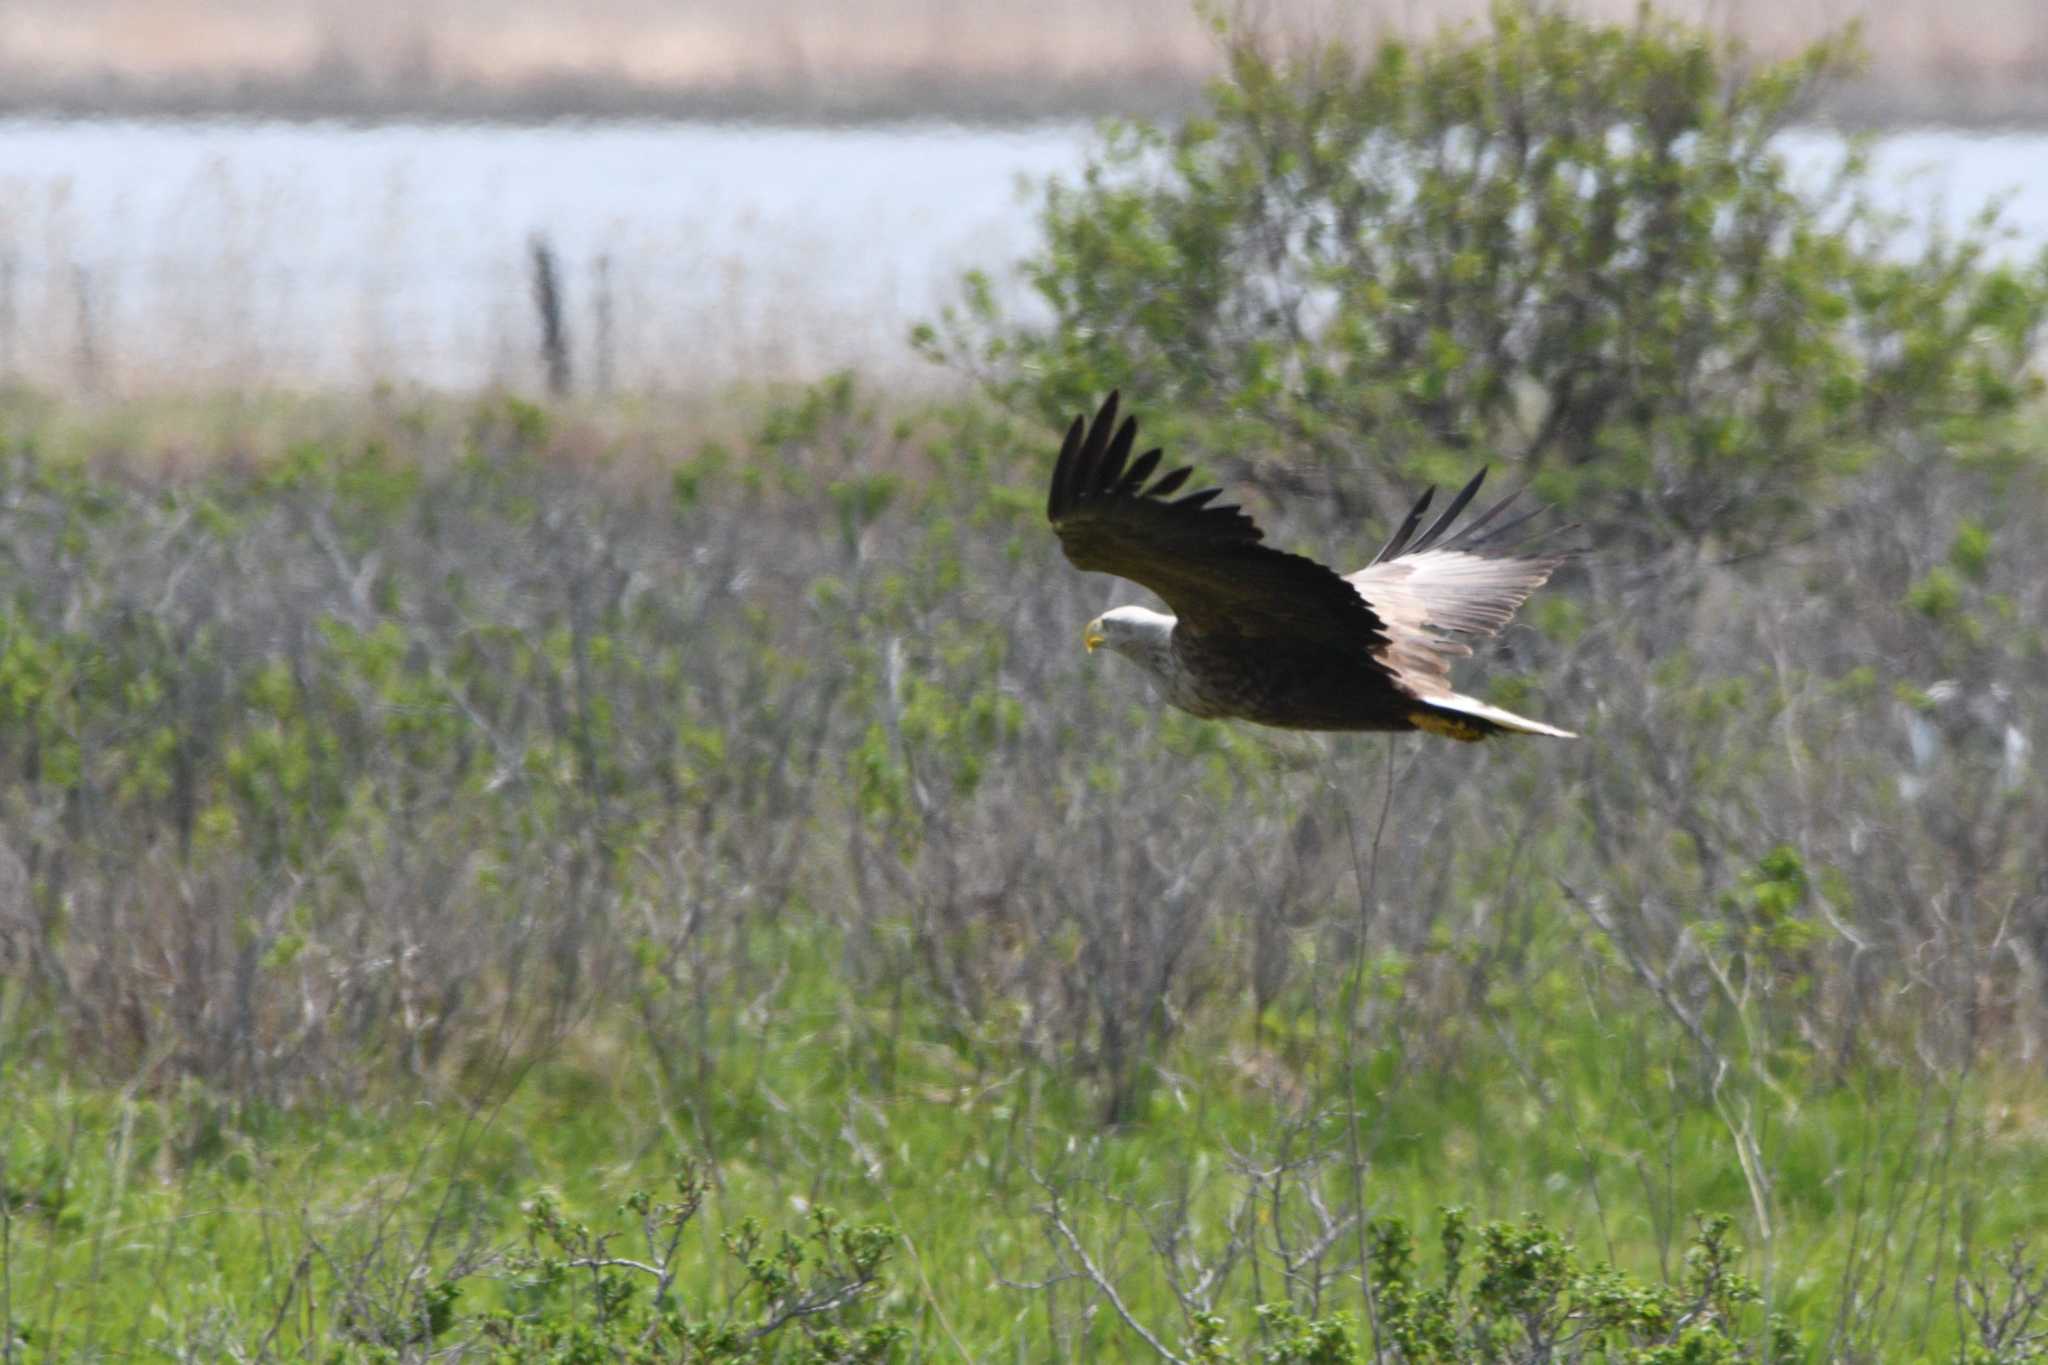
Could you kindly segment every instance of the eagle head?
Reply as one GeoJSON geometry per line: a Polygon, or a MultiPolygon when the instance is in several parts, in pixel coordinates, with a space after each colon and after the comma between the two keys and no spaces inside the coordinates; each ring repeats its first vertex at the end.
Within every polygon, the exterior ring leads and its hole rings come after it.
{"type": "Polygon", "coordinates": [[[1139,606],[1120,606],[1090,621],[1084,629],[1083,642],[1089,653],[1102,646],[1135,661],[1154,673],[1165,673],[1170,655],[1170,638],[1176,622],[1174,617],[1139,606]]]}

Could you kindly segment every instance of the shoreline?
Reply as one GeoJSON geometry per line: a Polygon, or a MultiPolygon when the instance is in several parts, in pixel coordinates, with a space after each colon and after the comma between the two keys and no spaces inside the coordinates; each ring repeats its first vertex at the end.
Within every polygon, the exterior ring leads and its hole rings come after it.
{"type": "MultiPolygon", "coordinates": [[[[1118,78],[1076,78],[1056,83],[906,72],[902,78],[792,85],[766,82],[718,87],[658,85],[582,75],[509,83],[475,82],[408,87],[339,85],[316,79],[242,77],[215,81],[102,79],[38,83],[0,68],[0,118],[182,122],[348,123],[368,126],[463,124],[737,123],[804,128],[909,124],[1002,128],[1105,118],[1175,119],[1203,108],[1207,74],[1156,71],[1118,78]]],[[[2028,133],[2048,129],[2048,82],[1917,82],[1872,76],[1844,82],[1814,101],[1799,123],[1851,132],[1912,129],[2028,133]]]]}

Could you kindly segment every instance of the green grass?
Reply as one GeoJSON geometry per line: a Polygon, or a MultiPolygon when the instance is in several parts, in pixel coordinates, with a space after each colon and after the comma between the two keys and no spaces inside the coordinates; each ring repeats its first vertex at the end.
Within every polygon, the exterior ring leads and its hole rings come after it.
{"type": "MultiPolygon", "coordinates": [[[[717,1177],[707,1214],[684,1244],[683,1298],[704,1308],[734,1290],[735,1267],[714,1236],[747,1216],[792,1225],[817,1204],[900,1233],[887,1288],[872,1310],[937,1358],[1038,1358],[1079,1330],[1112,1359],[1139,1349],[1107,1312],[1077,1328],[1081,1287],[1036,1293],[997,1282],[1043,1280],[1057,1259],[1039,1210],[1054,1187],[1135,1314],[1175,1340],[1180,1315],[1137,1226],[1185,1197],[1190,1246],[1215,1250],[1241,1185],[1233,1154],[1270,1159],[1290,1132],[1298,1148],[1347,1145],[1342,1094],[1354,1083],[1369,1211],[1427,1229],[1441,1205],[1464,1205],[1479,1219],[1541,1214],[1599,1261],[1654,1278],[1671,1272],[1696,1210],[1733,1213],[1770,1303],[1816,1344],[1828,1339],[1846,1275],[1883,1292],[1885,1359],[1950,1359],[1955,1327],[1948,1291],[1958,1243],[1989,1246],[2039,1229],[2039,1202],[2014,1193],[2048,1188],[2045,1085],[2022,1074],[1971,1076],[1938,1087],[1878,1068],[1778,1091],[1735,1075],[1710,1094],[1678,1030],[1619,995],[1519,992],[1428,1060],[1362,1038],[1350,1072],[1330,1032],[1295,1017],[1288,1062],[1241,1034],[1185,1037],[1162,1056],[1136,1121],[1100,1131],[1091,1092],[985,1039],[969,1047],[935,1015],[849,995],[835,972],[830,937],[791,921],[770,946],[790,967],[770,998],[716,1002],[702,1086],[674,1092],[625,1019],[590,1021],[570,1046],[514,1075],[476,1067],[467,1078],[346,1104],[228,1108],[195,1089],[154,1097],[79,1086],[53,1067],[17,1059],[5,1074],[8,1310],[33,1351],[68,1359],[119,1358],[269,1339],[273,1352],[323,1354],[335,1325],[324,1309],[351,1279],[444,1278],[473,1235],[500,1251],[519,1243],[522,1202],[551,1190],[571,1218],[618,1226],[628,1191],[659,1188],[687,1155],[708,1155],[717,1177]],[[1753,1139],[1760,1184],[1745,1180],[1738,1135],[1753,1139]],[[285,1295],[304,1256],[311,1276],[285,1295]]],[[[510,1303],[507,1275],[487,1259],[460,1283],[457,1326],[510,1303]]],[[[1221,1299],[1248,1323],[1249,1285],[1221,1299]]],[[[1332,1197],[1352,1197],[1342,1171],[1332,1171],[1332,1197]]]]}

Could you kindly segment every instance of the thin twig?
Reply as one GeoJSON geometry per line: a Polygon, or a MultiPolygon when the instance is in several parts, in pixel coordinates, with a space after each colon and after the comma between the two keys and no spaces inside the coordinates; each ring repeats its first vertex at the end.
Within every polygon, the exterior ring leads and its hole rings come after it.
{"type": "Polygon", "coordinates": [[[1051,1201],[1046,1207],[1045,1214],[1049,1224],[1060,1236],[1080,1264],[1081,1275],[1088,1280],[1109,1304],[1126,1326],[1146,1343],[1160,1359],[1178,1365],[1186,1365],[1185,1361],[1162,1342],[1131,1313],[1110,1279],[1093,1260],[1080,1239],[1063,1215],[1057,1193],[1046,1184],[1051,1201]]]}

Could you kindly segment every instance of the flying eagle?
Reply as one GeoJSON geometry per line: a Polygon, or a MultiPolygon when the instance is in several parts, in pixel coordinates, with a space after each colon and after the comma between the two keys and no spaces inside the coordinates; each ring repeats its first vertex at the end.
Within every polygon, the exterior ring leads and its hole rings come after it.
{"type": "Polygon", "coordinates": [[[1450,663],[1471,648],[1455,636],[1486,637],[1498,631],[1566,556],[1489,555],[1483,548],[1526,520],[1524,515],[1481,536],[1513,499],[1504,500],[1447,535],[1486,477],[1482,469],[1428,528],[1416,535],[1435,490],[1425,492],[1371,564],[1350,576],[1262,543],[1264,535],[1242,508],[1211,504],[1221,489],[1175,496],[1193,471],[1184,467],[1151,480],[1163,452],[1154,448],[1132,459],[1136,419],[1117,421],[1119,396],[1112,391],[1090,424],[1076,416],[1055,466],[1047,511],[1067,558],[1077,567],[1132,579],[1163,597],[1174,616],[1136,606],[1120,606],[1087,623],[1083,642],[1126,656],[1160,681],[1169,703],[1202,718],[1234,718],[1293,730],[1426,731],[1473,742],[1504,731],[1574,739],[1574,734],[1481,702],[1451,689],[1450,663]]]}

